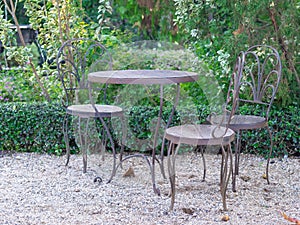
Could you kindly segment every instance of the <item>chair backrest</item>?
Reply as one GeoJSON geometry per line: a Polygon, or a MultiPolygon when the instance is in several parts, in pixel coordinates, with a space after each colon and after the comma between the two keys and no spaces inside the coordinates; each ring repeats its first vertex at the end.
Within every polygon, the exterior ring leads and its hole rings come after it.
{"type": "Polygon", "coordinates": [[[222,105],[222,115],[219,115],[219,113],[213,112],[209,115],[208,120],[211,124],[217,125],[213,131],[212,136],[216,138],[219,138],[225,135],[230,126],[231,121],[233,118],[238,107],[238,100],[239,94],[240,82],[242,75],[244,63],[244,59],[243,54],[239,54],[236,60],[234,68],[230,78],[230,81],[228,90],[224,105],[222,105]],[[218,129],[219,127],[223,127],[225,126],[226,128],[223,134],[221,131],[221,135],[217,136],[218,129]]]}
{"type": "Polygon", "coordinates": [[[269,114],[270,109],[275,97],[281,78],[282,67],[281,60],[279,54],[276,49],[270,46],[264,45],[256,45],[249,48],[244,52],[240,52],[238,59],[242,61],[238,66],[239,75],[234,78],[235,85],[238,86],[238,99],[237,103],[240,105],[243,103],[258,104],[262,106],[265,110],[265,115],[267,119],[269,114]]]}
{"type": "Polygon", "coordinates": [[[58,77],[61,82],[64,91],[64,95],[62,100],[64,107],[74,103],[79,104],[85,103],[89,98],[88,87],[88,83],[87,76],[89,72],[93,72],[99,70],[112,70],[112,58],[110,54],[104,46],[100,43],[96,41],[88,39],[81,38],[77,39],[66,40],[62,45],[59,49],[56,60],[58,73],[58,77]]]}

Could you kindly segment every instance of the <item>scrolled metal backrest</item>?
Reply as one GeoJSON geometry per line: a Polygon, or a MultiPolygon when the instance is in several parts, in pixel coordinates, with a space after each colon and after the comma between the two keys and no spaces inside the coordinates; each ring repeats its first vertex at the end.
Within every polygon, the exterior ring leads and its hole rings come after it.
{"type": "Polygon", "coordinates": [[[277,50],[271,46],[265,45],[256,45],[251,47],[247,51],[239,53],[243,59],[242,75],[238,81],[239,88],[239,92],[238,103],[243,102],[264,105],[266,108],[266,117],[268,118],[269,111],[272,104],[274,100],[281,78],[282,66],[280,56],[277,50]]]}
{"type": "Polygon", "coordinates": [[[238,107],[238,99],[239,95],[240,83],[242,78],[242,74],[244,66],[244,54],[242,51],[238,56],[235,63],[233,71],[231,75],[228,90],[226,97],[226,101],[222,107],[222,115],[220,120],[216,120],[212,117],[219,117],[218,113],[213,113],[211,114],[209,119],[212,124],[217,125],[214,129],[212,135],[215,138],[220,138],[224,136],[227,132],[229,128],[229,125],[234,116],[236,111],[238,107]],[[221,136],[216,134],[220,127],[224,127],[225,126],[226,128],[222,134],[221,132],[221,136]],[[214,121],[219,121],[215,124],[214,121]]]}
{"type": "Polygon", "coordinates": [[[111,56],[105,47],[100,43],[94,40],[80,38],[78,39],[74,39],[68,40],[62,44],[62,45],[59,49],[56,60],[58,73],[58,77],[61,82],[62,86],[64,90],[64,96],[62,100],[63,105],[67,106],[75,102],[76,104],[83,103],[89,99],[88,87],[88,83],[87,76],[89,72],[100,70],[112,70],[112,60],[111,56]]]}

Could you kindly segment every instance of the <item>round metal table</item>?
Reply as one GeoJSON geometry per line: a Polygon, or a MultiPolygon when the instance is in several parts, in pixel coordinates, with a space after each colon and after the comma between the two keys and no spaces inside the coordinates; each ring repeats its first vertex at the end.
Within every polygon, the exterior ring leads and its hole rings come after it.
{"type": "MultiPolygon", "coordinates": [[[[155,147],[157,142],[158,134],[159,127],[162,119],[164,90],[162,86],[172,84],[177,84],[176,94],[171,113],[167,122],[165,129],[169,127],[179,99],[180,93],[180,84],[188,82],[194,82],[198,80],[198,74],[194,72],[181,71],[177,70],[114,70],[112,71],[103,71],[93,72],[88,74],[88,82],[92,83],[113,84],[141,85],[153,85],[155,84],[160,85],[160,108],[157,122],[154,135],[154,141],[152,151],[152,163],[150,163],[146,157],[142,154],[138,154],[130,155],[124,158],[121,162],[129,158],[134,157],[142,157],[146,159],[150,167],[151,172],[152,176],[153,189],[155,193],[159,195],[160,193],[158,188],[156,188],[155,180],[154,167],[156,158],[155,153],[155,147]]],[[[161,158],[160,165],[163,176],[166,177],[164,172],[163,163],[163,150],[165,139],[164,141],[164,137],[162,141],[161,158]]]]}
{"type": "Polygon", "coordinates": [[[116,84],[146,84],[144,85],[158,84],[162,85],[167,84],[178,84],[188,82],[195,82],[198,78],[198,74],[193,72],[182,71],[174,70],[116,70],[112,71],[105,71],[93,72],[88,74],[88,81],[97,83],[116,84]]]}

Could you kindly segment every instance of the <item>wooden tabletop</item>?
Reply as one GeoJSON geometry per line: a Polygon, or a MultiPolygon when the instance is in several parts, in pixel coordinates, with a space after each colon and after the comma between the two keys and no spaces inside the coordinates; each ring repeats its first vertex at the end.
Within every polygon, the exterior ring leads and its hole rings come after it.
{"type": "Polygon", "coordinates": [[[182,71],[174,70],[115,70],[113,71],[105,71],[93,72],[88,74],[88,81],[95,83],[119,84],[173,84],[178,83],[193,82],[198,80],[198,74],[193,72],[182,71]]]}

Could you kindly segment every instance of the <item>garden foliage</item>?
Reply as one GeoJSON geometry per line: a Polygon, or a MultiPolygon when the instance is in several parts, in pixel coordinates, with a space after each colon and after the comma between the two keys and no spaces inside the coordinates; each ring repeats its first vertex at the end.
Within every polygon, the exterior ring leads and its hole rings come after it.
{"type": "MultiPolygon", "coordinates": [[[[0,119],[2,122],[0,126],[0,151],[40,152],[44,153],[57,154],[59,155],[65,153],[65,144],[63,140],[62,125],[64,114],[64,110],[59,103],[44,103],[38,102],[36,103],[10,103],[0,104],[0,119]]],[[[297,106],[291,106],[282,109],[274,108],[271,111],[271,118],[269,122],[274,133],[274,143],[273,156],[283,157],[285,155],[299,155],[299,137],[300,132],[297,123],[300,120],[297,106]]],[[[157,117],[159,107],[144,106],[140,107],[132,106],[127,112],[132,119],[128,122],[129,128],[133,135],[139,139],[145,139],[152,135],[150,128],[151,120],[157,117]]],[[[268,139],[268,132],[264,129],[262,130],[247,132],[242,137],[242,146],[247,146],[241,149],[245,152],[267,156],[270,142],[268,139]]],[[[207,115],[208,117],[209,108],[205,106],[197,107],[198,115],[192,115],[204,123],[207,115]]],[[[181,110],[180,112],[176,112],[173,120],[173,124],[179,123],[187,117],[190,117],[190,111],[181,110]]],[[[71,129],[70,136],[72,152],[77,152],[78,148],[76,144],[74,134],[71,129]]],[[[167,109],[163,116],[164,121],[167,120],[170,109],[167,109]]],[[[148,146],[140,150],[146,151],[148,146]]],[[[132,145],[132,143],[127,143],[127,145],[132,145]]]]}
{"type": "Polygon", "coordinates": [[[200,58],[206,61],[213,71],[220,83],[226,87],[228,83],[228,74],[235,59],[239,52],[245,50],[250,46],[258,44],[266,44],[275,47],[280,53],[283,66],[283,73],[282,80],[275,104],[282,105],[287,105],[293,102],[299,104],[300,88],[300,71],[299,67],[300,55],[299,41],[300,37],[299,27],[300,19],[300,2],[296,0],[278,1],[261,0],[245,1],[229,1],[225,0],[199,1],[179,0],[174,0],[176,8],[176,16],[175,20],[178,25],[185,34],[183,40],[186,40],[200,58]]]}
{"type": "Polygon", "coordinates": [[[36,103],[16,103],[12,102],[10,103],[1,103],[0,108],[1,125],[0,132],[0,150],[9,151],[32,152],[43,152],[61,154],[65,147],[64,148],[63,136],[61,127],[64,116],[64,109],[58,104],[51,104],[38,102],[36,103]]]}
{"type": "MultiPolygon", "coordinates": [[[[19,4],[23,8],[21,19],[30,23],[34,29],[39,31],[38,40],[46,60],[39,66],[37,60],[33,60],[37,74],[53,102],[57,102],[62,93],[56,74],[55,56],[61,43],[68,39],[82,37],[100,40],[109,48],[114,57],[114,69],[174,69],[194,71],[202,75],[198,82],[182,85],[182,98],[175,116],[174,123],[186,122],[188,117],[203,123],[211,109],[223,103],[233,63],[238,53],[255,44],[269,44],[279,50],[283,64],[283,78],[270,117],[270,124],[274,132],[275,146],[274,155],[299,154],[299,98],[300,94],[299,67],[299,45],[300,3],[296,0],[281,1],[275,0],[234,1],[218,0],[203,1],[179,0],[121,0],[63,1],[21,0],[19,4]],[[158,45],[149,47],[131,44],[141,39],[156,40],[158,45]],[[172,41],[185,48],[178,48],[162,44],[157,40],[172,41]],[[27,17],[24,19],[24,11],[27,17]]],[[[0,94],[1,126],[0,150],[39,151],[61,154],[64,150],[61,131],[62,115],[58,103],[44,103],[46,98],[33,73],[32,68],[28,66],[29,60],[36,58],[37,52],[36,46],[16,47],[13,42],[15,31],[9,28],[13,23],[10,16],[6,17],[4,7],[0,4],[0,37],[5,49],[6,59],[17,62],[22,68],[8,71],[4,70],[0,73],[0,94]]],[[[152,91],[151,101],[143,98],[138,101],[143,107],[123,102],[128,114],[137,120],[129,122],[135,135],[141,138],[148,137],[151,133],[149,125],[152,119],[157,116],[158,96],[152,91]]],[[[248,143],[246,151],[265,155],[268,148],[267,133],[254,131],[244,134],[242,141],[248,143]]],[[[122,93],[123,87],[108,87],[108,97],[111,102],[115,101],[116,93],[122,93]]],[[[169,89],[166,98],[168,102],[173,92],[169,89]]],[[[127,94],[133,94],[136,90],[129,91],[127,94]]],[[[3,68],[4,60],[0,60],[3,68]]],[[[74,141],[73,148],[77,149],[74,141]]]]}

